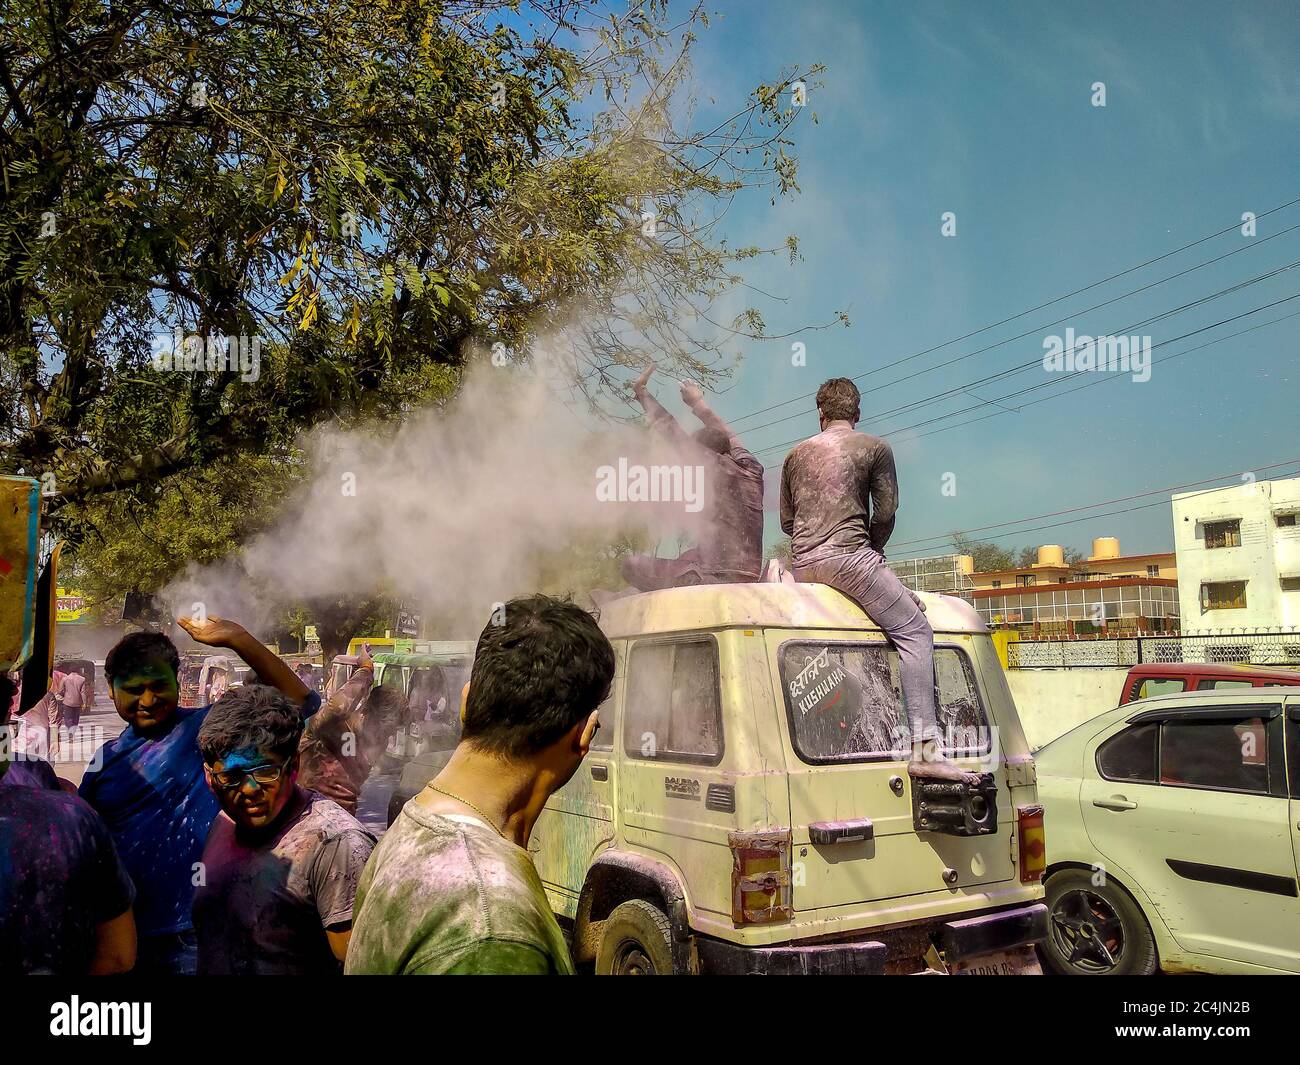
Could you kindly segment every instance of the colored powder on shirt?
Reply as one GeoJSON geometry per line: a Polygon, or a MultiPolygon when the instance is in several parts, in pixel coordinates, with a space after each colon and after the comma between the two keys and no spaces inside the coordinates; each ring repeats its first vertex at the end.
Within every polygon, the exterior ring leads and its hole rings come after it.
{"type": "MultiPolygon", "coordinates": [[[[105,743],[95,760],[101,768],[85,772],[79,792],[104,818],[137,889],[136,922],[140,937],[186,931],[192,927],[191,913],[198,867],[208,832],[220,809],[206,782],[196,736],[210,706],[191,709],[177,708],[164,732],[147,737],[129,726],[116,738],[105,743]]],[[[321,701],[313,691],[303,703],[304,717],[315,712],[321,701]]]]}
{"type": "Polygon", "coordinates": [[[382,839],[364,873],[357,895],[354,922],[345,971],[350,974],[528,973],[569,975],[574,971],[568,948],[528,853],[476,819],[431,813],[412,800],[382,839]]]}

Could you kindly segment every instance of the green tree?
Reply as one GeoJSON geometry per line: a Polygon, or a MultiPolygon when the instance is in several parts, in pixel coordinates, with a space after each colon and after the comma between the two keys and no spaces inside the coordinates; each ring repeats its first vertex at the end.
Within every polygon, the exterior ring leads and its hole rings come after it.
{"type": "Polygon", "coordinates": [[[72,522],[67,507],[117,492],[137,501],[171,478],[243,455],[287,454],[299,432],[323,419],[391,419],[448,390],[476,350],[518,361],[535,341],[564,330],[569,381],[594,407],[622,400],[619,368],[655,355],[668,369],[707,381],[726,371],[727,344],[766,333],[761,312],[751,306],[720,331],[707,306],[740,280],[737,263],[760,253],[798,253],[793,238],[780,248],[733,248],[710,238],[711,226],[734,193],[758,184],[780,195],[797,188],[787,132],[798,113],[787,91],[798,70],[755,90],[728,121],[707,130],[680,129],[694,31],[708,20],[698,7],[677,23],[660,0],[611,16],[596,1],[252,0],[233,6],[201,0],[9,0],[0,46],[0,470],[55,474],[58,494],[46,508],[56,529],[72,522]],[[260,341],[260,373],[162,372],[153,363],[176,328],[211,361],[225,335],[260,341]]]}
{"type": "Polygon", "coordinates": [[[980,572],[1009,569],[1014,568],[1017,564],[1015,557],[1006,549],[996,544],[975,540],[960,532],[950,534],[953,553],[973,556],[975,571],[980,572]]]}

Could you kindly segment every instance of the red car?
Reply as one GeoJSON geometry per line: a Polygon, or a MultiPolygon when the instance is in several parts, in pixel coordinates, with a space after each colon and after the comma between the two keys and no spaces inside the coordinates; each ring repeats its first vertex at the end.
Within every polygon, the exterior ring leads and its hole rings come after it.
{"type": "Polygon", "coordinates": [[[1151,696],[1197,690],[1228,690],[1252,687],[1285,685],[1300,686],[1300,671],[1283,668],[1270,668],[1236,664],[1163,663],[1137,665],[1130,669],[1126,678],[1119,705],[1151,696]]]}

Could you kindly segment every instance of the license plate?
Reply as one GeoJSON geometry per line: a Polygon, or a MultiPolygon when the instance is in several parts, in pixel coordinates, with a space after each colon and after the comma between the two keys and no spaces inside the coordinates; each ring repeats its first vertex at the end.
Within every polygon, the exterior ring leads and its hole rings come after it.
{"type": "Polygon", "coordinates": [[[996,952],[972,958],[950,966],[950,972],[954,975],[1042,975],[1041,967],[1033,947],[1023,947],[1012,950],[996,952]]]}

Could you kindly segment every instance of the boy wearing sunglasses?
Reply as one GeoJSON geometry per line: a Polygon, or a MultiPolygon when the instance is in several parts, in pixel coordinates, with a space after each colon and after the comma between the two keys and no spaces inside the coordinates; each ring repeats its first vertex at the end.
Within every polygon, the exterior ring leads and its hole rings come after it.
{"type": "MultiPolygon", "coordinates": [[[[102,745],[82,779],[79,793],[104,819],[137,892],[135,912],[140,943],[134,974],[148,976],[194,975],[195,946],[191,912],[199,860],[218,806],[205,784],[196,736],[211,707],[179,707],[179,652],[170,639],[161,633],[137,632],[126,636],[109,651],[104,667],[115,709],[126,725],[120,735],[102,745]]],[[[197,643],[228,649],[243,659],[266,684],[275,686],[307,717],[319,709],[320,697],[306,687],[286,664],[238,623],[210,615],[178,619],[181,626],[197,643]]]]}
{"type": "Polygon", "coordinates": [[[213,706],[197,735],[206,781],[221,808],[204,848],[192,915],[198,941],[199,975],[338,975],[341,971],[349,940],[356,887],[376,839],[337,803],[297,786],[297,752],[304,725],[299,708],[281,692],[259,684],[233,689],[213,706]]]}

